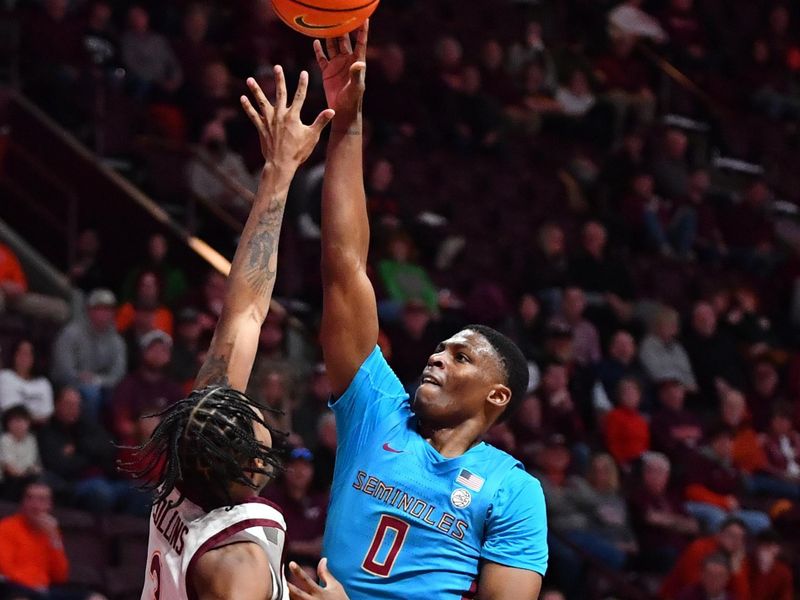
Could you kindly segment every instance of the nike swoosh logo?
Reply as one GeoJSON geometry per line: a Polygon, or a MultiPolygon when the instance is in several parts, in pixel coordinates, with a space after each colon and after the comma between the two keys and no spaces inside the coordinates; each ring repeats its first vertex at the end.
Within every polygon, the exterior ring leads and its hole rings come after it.
{"type": "Polygon", "coordinates": [[[383,450],[387,451],[387,452],[399,454],[405,452],[402,450],[397,450],[390,447],[389,443],[384,443],[383,448],[383,450]]]}
{"type": "Polygon", "coordinates": [[[309,23],[305,20],[305,15],[300,15],[295,17],[294,21],[298,25],[305,28],[315,30],[322,30],[331,29],[339,27],[345,23],[339,23],[328,25],[321,25],[309,23]]]}

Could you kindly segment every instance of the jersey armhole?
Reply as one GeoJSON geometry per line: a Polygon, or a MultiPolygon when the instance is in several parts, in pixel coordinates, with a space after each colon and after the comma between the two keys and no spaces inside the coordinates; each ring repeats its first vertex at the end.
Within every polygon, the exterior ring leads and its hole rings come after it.
{"type": "MultiPolygon", "coordinates": [[[[267,528],[265,527],[275,528],[285,531],[285,528],[279,522],[269,519],[248,519],[229,526],[225,528],[213,535],[201,545],[191,558],[185,574],[184,586],[186,590],[188,600],[199,600],[193,586],[193,577],[197,567],[197,563],[201,557],[210,551],[226,545],[224,542],[239,533],[248,529],[258,527],[267,528]]],[[[282,585],[279,581],[277,585],[282,585]]]]}

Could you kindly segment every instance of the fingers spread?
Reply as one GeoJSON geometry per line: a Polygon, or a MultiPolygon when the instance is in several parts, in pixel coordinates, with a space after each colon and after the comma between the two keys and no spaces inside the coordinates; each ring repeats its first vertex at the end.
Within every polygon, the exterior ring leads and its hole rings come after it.
{"type": "Polygon", "coordinates": [[[274,69],[276,89],[276,103],[275,105],[276,109],[282,109],[286,108],[287,96],[287,92],[284,71],[280,65],[276,65],[274,69]]]}
{"type": "Polygon", "coordinates": [[[302,108],[304,101],[305,101],[309,77],[307,71],[302,71],[300,75],[297,89],[291,106],[291,110],[298,114],[302,108]]]}
{"type": "Polygon", "coordinates": [[[313,131],[319,136],[327,125],[328,125],[335,115],[335,111],[331,109],[326,109],[321,112],[316,119],[312,125],[310,126],[313,131]]]}
{"type": "Polygon", "coordinates": [[[326,38],[326,51],[327,49],[328,60],[331,60],[339,54],[338,44],[334,38],[326,38]]]}
{"type": "Polygon", "coordinates": [[[264,118],[270,120],[274,109],[267,99],[258,83],[252,77],[247,79],[247,83],[248,87],[253,94],[264,118]]]}
{"type": "Polygon", "coordinates": [[[345,34],[336,39],[337,46],[340,53],[351,54],[352,52],[352,47],[350,38],[349,34],[345,34]]]}
{"type": "Polygon", "coordinates": [[[243,95],[240,98],[241,103],[246,114],[251,121],[256,127],[260,133],[263,132],[264,124],[261,117],[252,105],[250,101],[247,97],[243,95]]]}

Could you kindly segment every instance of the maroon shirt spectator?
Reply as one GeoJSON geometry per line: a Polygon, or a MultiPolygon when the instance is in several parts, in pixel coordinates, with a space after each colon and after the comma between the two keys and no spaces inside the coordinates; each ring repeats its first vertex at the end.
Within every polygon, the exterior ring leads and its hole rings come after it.
{"type": "Polygon", "coordinates": [[[31,61],[36,67],[34,73],[25,73],[29,77],[37,73],[41,76],[56,76],[56,71],[64,67],[75,66],[80,63],[81,51],[81,24],[68,16],[68,0],[45,0],[43,10],[33,12],[24,29],[22,56],[31,61]]]}
{"type": "Polygon", "coordinates": [[[671,0],[670,5],[662,17],[662,23],[669,36],[670,44],[673,49],[697,59],[705,56],[708,43],[708,38],[703,24],[694,7],[694,0],[671,0]]]}
{"type": "Polygon", "coordinates": [[[658,386],[658,397],[662,408],[655,413],[651,422],[652,444],[653,448],[665,453],[673,461],[681,461],[688,460],[692,456],[703,436],[703,430],[702,423],[696,415],[684,408],[685,398],[685,388],[681,383],[673,379],[660,382],[658,386]]]}
{"type": "Polygon", "coordinates": [[[584,317],[587,303],[586,296],[582,289],[575,287],[568,287],[564,289],[561,305],[561,312],[550,321],[571,329],[573,337],[573,360],[580,366],[591,366],[599,362],[602,357],[600,347],[599,335],[595,326],[584,317]]]}
{"type": "Polygon", "coordinates": [[[761,180],[756,180],[747,188],[741,201],[725,213],[725,217],[722,224],[725,241],[729,247],[737,249],[755,250],[763,254],[771,251],[774,243],[774,227],[766,212],[771,198],[771,191],[765,182],[761,180]]]}
{"type": "Polygon", "coordinates": [[[599,80],[607,90],[614,91],[619,90],[632,94],[636,94],[649,88],[649,75],[646,65],[633,52],[633,45],[625,40],[621,39],[615,41],[612,47],[611,52],[600,57],[595,63],[596,72],[599,80]]]}
{"type": "Polygon", "coordinates": [[[589,221],[583,226],[581,234],[581,251],[569,261],[569,276],[572,282],[586,292],[590,305],[605,303],[605,294],[613,294],[623,299],[629,299],[633,297],[633,286],[630,274],[623,261],[611,255],[607,248],[608,235],[605,227],[597,221],[589,221]]]}
{"type": "Polygon", "coordinates": [[[208,23],[208,12],[206,7],[194,5],[186,13],[183,20],[183,36],[173,42],[173,49],[183,71],[186,85],[190,92],[194,92],[202,86],[204,70],[207,64],[217,61],[221,57],[218,48],[212,45],[207,41],[208,23]]]}
{"type": "Polygon", "coordinates": [[[683,502],[669,488],[671,466],[668,458],[661,453],[649,452],[642,456],[642,484],[630,494],[632,521],[637,534],[644,562],[661,573],[670,569],[681,552],[691,538],[699,532],[698,523],[683,509],[683,502]]]}
{"type": "Polygon", "coordinates": [[[307,448],[296,448],[290,453],[281,485],[267,486],[264,493],[265,497],[279,506],[286,522],[287,530],[291,531],[286,550],[289,560],[293,560],[302,565],[316,566],[321,556],[322,544],[328,501],[327,494],[316,494],[311,491],[311,485],[314,477],[313,454],[307,448]]]}
{"type": "Polygon", "coordinates": [[[774,411],[770,421],[769,428],[763,442],[763,446],[767,459],[767,472],[785,481],[793,483],[798,487],[798,493],[800,493],[800,433],[793,427],[792,420],[793,415],[791,409],[788,405],[779,405],[774,411]]]}
{"type": "Polygon", "coordinates": [[[480,56],[480,66],[484,91],[505,105],[514,95],[513,84],[505,67],[505,52],[503,47],[497,39],[490,39],[485,41],[481,47],[480,56]]]}
{"type": "Polygon", "coordinates": [[[684,589],[677,595],[677,600],[737,600],[728,590],[731,578],[731,570],[729,560],[722,554],[713,554],[704,561],[700,582],[684,589]]]}
{"type": "Polygon", "coordinates": [[[111,400],[111,413],[112,431],[119,441],[126,441],[135,435],[137,422],[139,418],[151,412],[157,412],[178,401],[184,396],[181,386],[167,377],[166,370],[171,358],[172,339],[162,331],[155,330],[141,337],[141,363],[138,369],[124,377],[115,390],[111,400]]]}
{"type": "Polygon", "coordinates": [[[754,364],[751,371],[750,389],[747,398],[748,408],[755,428],[760,431],[766,430],[774,408],[784,401],[784,394],[781,388],[781,382],[777,368],[769,359],[763,358],[754,364]]]}
{"type": "Polygon", "coordinates": [[[583,441],[585,436],[585,427],[577,405],[568,386],[569,380],[567,367],[563,364],[556,361],[552,361],[543,366],[541,383],[536,393],[541,400],[543,426],[547,431],[556,432],[564,436],[569,445],[583,441]]]}
{"type": "Polygon", "coordinates": [[[541,400],[534,394],[528,394],[520,405],[509,425],[514,437],[515,447],[513,455],[520,459],[528,470],[535,468],[538,463],[538,456],[548,435],[555,432],[545,430],[543,425],[541,400]]]}

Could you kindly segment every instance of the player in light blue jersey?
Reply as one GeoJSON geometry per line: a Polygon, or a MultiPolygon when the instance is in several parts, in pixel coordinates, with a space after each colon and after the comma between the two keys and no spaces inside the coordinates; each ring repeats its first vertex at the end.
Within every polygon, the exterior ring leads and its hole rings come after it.
{"type": "Polygon", "coordinates": [[[508,338],[485,326],[471,326],[439,344],[425,365],[420,365],[422,382],[412,401],[377,347],[378,321],[375,295],[366,271],[369,234],[362,166],[362,126],[361,103],[365,87],[367,24],[358,31],[355,52],[348,36],[327,41],[327,52],[314,42],[329,107],[336,110],[329,145],[323,191],[322,229],[324,302],[321,337],[327,369],[338,398],[331,403],[337,420],[339,444],[323,550],[331,570],[352,600],[455,600],[478,597],[482,600],[536,600],[548,557],[545,504],[541,486],[513,457],[480,441],[489,428],[523,398],[528,382],[527,363],[518,348],[508,338]]]}

